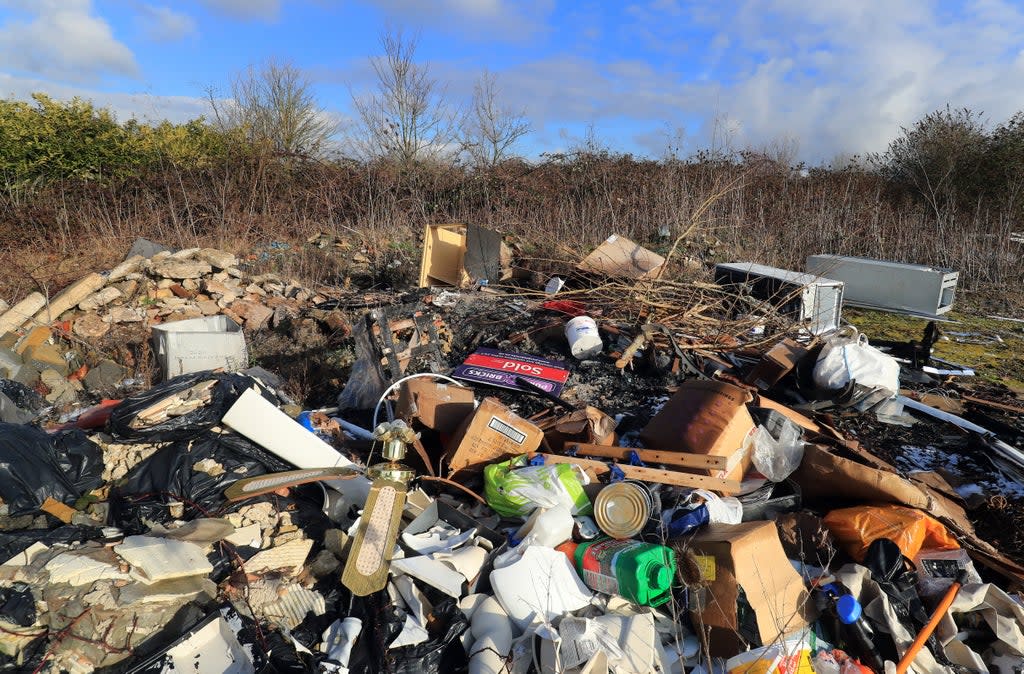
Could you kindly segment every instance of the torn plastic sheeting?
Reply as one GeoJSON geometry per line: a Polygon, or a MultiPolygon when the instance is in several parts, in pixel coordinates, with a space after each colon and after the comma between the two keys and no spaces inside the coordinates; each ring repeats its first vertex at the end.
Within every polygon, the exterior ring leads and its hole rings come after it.
{"type": "Polygon", "coordinates": [[[48,546],[59,543],[65,545],[100,539],[104,536],[101,528],[81,525],[67,525],[51,529],[28,529],[12,531],[0,532],[0,559],[9,560],[27,550],[37,543],[48,546]]]}
{"type": "Polygon", "coordinates": [[[357,359],[352,368],[345,386],[337,399],[339,411],[372,409],[374,405],[388,384],[385,380],[369,329],[369,313],[364,319],[356,322],[353,331],[357,359]]]}
{"type": "Polygon", "coordinates": [[[47,408],[47,403],[36,391],[22,383],[11,379],[0,379],[0,392],[8,398],[19,408],[34,413],[38,413],[47,408]]]}
{"type": "Polygon", "coordinates": [[[454,599],[447,599],[435,606],[432,614],[433,622],[429,640],[420,644],[389,649],[385,657],[389,666],[386,671],[396,674],[438,674],[442,671],[454,671],[456,667],[441,667],[446,656],[461,659],[464,664],[466,656],[458,639],[469,626],[469,621],[458,607],[454,599]],[[449,654],[448,650],[453,650],[457,647],[460,653],[449,654]]]}
{"type": "Polygon", "coordinates": [[[48,497],[70,505],[83,494],[102,485],[102,450],[79,431],[62,432],[52,436],[30,426],[0,423],[0,497],[8,506],[10,516],[35,512],[48,497]]]}
{"type": "Polygon", "coordinates": [[[421,644],[393,649],[388,647],[404,628],[406,613],[388,601],[388,592],[379,592],[357,601],[349,617],[362,620],[362,631],[351,651],[348,674],[377,674],[384,671],[393,674],[438,674],[442,672],[463,671],[468,659],[459,638],[468,628],[469,621],[452,598],[446,598],[434,606],[428,631],[431,639],[421,644]]]}
{"type": "Polygon", "coordinates": [[[6,587],[0,588],[0,621],[25,627],[35,624],[36,618],[36,612],[35,601],[29,585],[18,582],[6,587]]]}
{"type": "MultiPolygon", "coordinates": [[[[259,383],[246,375],[205,371],[179,376],[126,398],[112,411],[109,423],[110,432],[118,441],[126,443],[152,443],[173,442],[192,439],[219,423],[224,415],[244,392],[259,383]],[[146,423],[144,414],[158,412],[172,404],[175,397],[184,394],[194,387],[208,381],[214,383],[209,390],[208,400],[177,416],[153,415],[157,420],[152,423],[146,423]]],[[[272,395],[260,385],[259,390],[268,397],[272,395]]]]}
{"type": "Polygon", "coordinates": [[[36,417],[35,413],[20,407],[15,403],[4,393],[0,392],[0,422],[19,424],[23,424],[28,423],[36,417]]]}
{"type": "Polygon", "coordinates": [[[130,533],[143,532],[148,529],[147,521],[164,523],[173,519],[168,507],[172,503],[182,503],[184,512],[180,519],[189,520],[213,515],[227,503],[223,495],[224,489],[239,479],[287,469],[292,467],[239,435],[207,433],[188,441],[179,441],[162,448],[133,468],[122,483],[111,491],[111,521],[130,533]],[[194,470],[194,465],[204,459],[212,459],[224,467],[224,472],[215,476],[194,470]]]}

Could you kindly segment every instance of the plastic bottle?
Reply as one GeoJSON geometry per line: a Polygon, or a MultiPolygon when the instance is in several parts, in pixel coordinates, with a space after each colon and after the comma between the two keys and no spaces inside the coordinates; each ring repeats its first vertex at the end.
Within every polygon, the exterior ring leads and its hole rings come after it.
{"type": "Polygon", "coordinates": [[[864,619],[862,607],[858,600],[851,594],[843,594],[837,598],[835,606],[836,613],[840,621],[845,627],[845,636],[849,642],[853,654],[859,656],[872,670],[880,673],[884,671],[884,663],[874,644],[873,632],[864,619]]]}
{"type": "Polygon", "coordinates": [[[620,595],[638,604],[650,606],[661,606],[671,598],[671,588],[676,570],[675,554],[673,550],[664,546],[631,540],[620,540],[607,538],[598,541],[580,543],[575,551],[575,565],[585,584],[595,590],[603,593],[620,595]]]}

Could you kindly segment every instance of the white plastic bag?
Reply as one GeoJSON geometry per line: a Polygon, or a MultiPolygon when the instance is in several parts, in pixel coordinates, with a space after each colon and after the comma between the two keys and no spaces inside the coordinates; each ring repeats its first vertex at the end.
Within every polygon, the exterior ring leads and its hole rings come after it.
{"type": "Polygon", "coordinates": [[[754,438],[754,448],[752,456],[752,461],[756,469],[763,475],[773,482],[781,482],[791,475],[799,466],[802,460],[804,452],[804,443],[802,439],[802,430],[798,425],[791,423],[782,425],[779,438],[775,439],[763,426],[758,426],[754,438]]]}
{"type": "Polygon", "coordinates": [[[707,508],[710,523],[731,524],[739,524],[742,519],[742,503],[736,497],[723,497],[705,490],[695,489],[688,496],[691,503],[701,499],[707,508]]]}
{"type": "Polygon", "coordinates": [[[870,389],[887,391],[889,397],[895,396],[899,389],[899,363],[892,357],[869,345],[867,337],[851,326],[839,330],[828,337],[816,362],[813,373],[814,382],[820,388],[835,391],[844,389],[851,380],[870,389]]]}

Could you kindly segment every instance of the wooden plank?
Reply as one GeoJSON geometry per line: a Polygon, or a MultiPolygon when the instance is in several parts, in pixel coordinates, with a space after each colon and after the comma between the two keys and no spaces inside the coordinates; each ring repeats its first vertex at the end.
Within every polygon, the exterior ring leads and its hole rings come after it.
{"type": "Polygon", "coordinates": [[[983,399],[968,395],[964,395],[961,399],[979,405],[1002,410],[1018,414],[1024,414],[1024,407],[1014,406],[983,399]]]}
{"type": "MultiPolygon", "coordinates": [[[[627,478],[676,486],[734,493],[739,491],[741,483],[737,481],[666,470],[632,466],[623,464],[615,464],[620,468],[627,478]]],[[[589,473],[600,475],[610,471],[609,466],[603,462],[575,457],[543,453],[538,453],[530,456],[543,456],[546,462],[555,463],[567,463],[577,465],[589,473]]]]}
{"type": "Polygon", "coordinates": [[[585,456],[595,456],[615,459],[628,462],[630,452],[635,450],[641,460],[645,462],[674,465],[683,467],[713,470],[728,470],[728,457],[704,455],[672,451],[599,445],[584,443],[570,443],[565,448],[585,456]]]}

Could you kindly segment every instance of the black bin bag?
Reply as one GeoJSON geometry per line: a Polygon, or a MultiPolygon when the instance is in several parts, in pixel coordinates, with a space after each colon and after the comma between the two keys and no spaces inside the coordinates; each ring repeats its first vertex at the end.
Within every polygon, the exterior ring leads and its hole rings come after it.
{"type": "Polygon", "coordinates": [[[173,519],[167,506],[172,503],[183,503],[184,515],[180,518],[187,521],[202,517],[221,515],[226,502],[223,495],[225,489],[239,479],[285,470],[292,470],[292,466],[239,435],[207,431],[195,439],[168,444],[137,465],[111,490],[111,522],[128,532],[142,532],[149,528],[144,522],[166,523],[173,519]],[[194,469],[195,464],[205,459],[212,459],[223,467],[224,472],[215,476],[194,469]]]}
{"type": "Polygon", "coordinates": [[[79,497],[102,484],[103,457],[101,448],[88,439],[82,431],[74,430],[50,435],[33,426],[0,423],[0,496],[7,505],[9,514],[15,516],[36,512],[48,497],[66,504],[73,504],[79,497]]]}
{"type": "Polygon", "coordinates": [[[114,438],[123,443],[159,443],[185,441],[196,437],[218,424],[229,409],[247,389],[255,387],[268,399],[273,399],[273,395],[254,378],[241,374],[204,371],[178,376],[144,391],[129,396],[113,409],[109,422],[109,429],[114,438]],[[203,398],[209,397],[207,402],[179,415],[161,418],[149,423],[138,418],[140,414],[175,396],[188,395],[189,390],[205,382],[213,382],[213,386],[203,398]]]}

